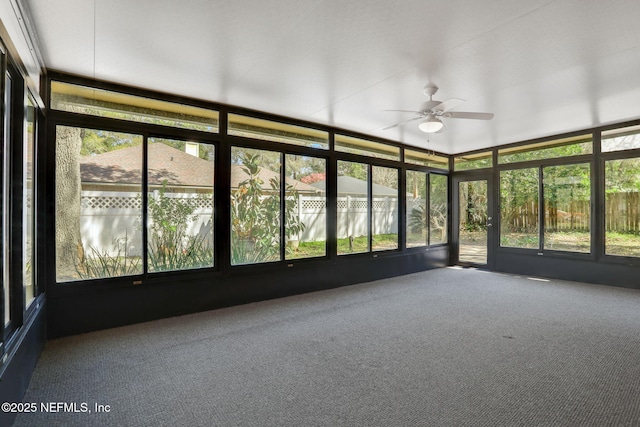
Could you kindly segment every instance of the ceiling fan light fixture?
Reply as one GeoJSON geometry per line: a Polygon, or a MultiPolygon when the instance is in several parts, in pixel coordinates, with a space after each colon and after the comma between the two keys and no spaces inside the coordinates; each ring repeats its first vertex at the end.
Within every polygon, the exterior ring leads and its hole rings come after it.
{"type": "Polygon", "coordinates": [[[429,117],[420,123],[418,126],[420,130],[426,133],[435,133],[441,130],[444,125],[442,121],[435,117],[429,117]]]}

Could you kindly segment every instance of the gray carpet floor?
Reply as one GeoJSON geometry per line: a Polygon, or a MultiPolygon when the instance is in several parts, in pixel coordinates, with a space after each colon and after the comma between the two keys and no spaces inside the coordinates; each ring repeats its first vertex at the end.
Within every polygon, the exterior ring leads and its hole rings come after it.
{"type": "Polygon", "coordinates": [[[445,268],[396,278],[69,337],[47,342],[23,402],[85,402],[91,413],[39,413],[19,415],[14,426],[529,426],[640,426],[640,291],[562,281],[545,281],[468,269],[445,268]],[[95,413],[95,404],[109,405],[110,412],[95,413]]]}

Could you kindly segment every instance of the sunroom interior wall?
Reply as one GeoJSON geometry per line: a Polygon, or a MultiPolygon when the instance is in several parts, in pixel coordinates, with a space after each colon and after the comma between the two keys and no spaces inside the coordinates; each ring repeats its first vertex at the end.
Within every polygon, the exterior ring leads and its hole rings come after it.
{"type": "MultiPolygon", "coordinates": [[[[448,244],[438,245],[429,251],[405,249],[401,246],[397,249],[336,257],[337,161],[341,159],[394,168],[399,171],[399,184],[404,185],[405,165],[399,161],[335,152],[333,148],[335,129],[239,108],[164,95],[50,71],[48,79],[90,86],[94,85],[104,89],[213,109],[219,112],[219,133],[215,134],[78,114],[53,110],[48,111],[48,140],[55,141],[55,127],[59,125],[135,133],[145,137],[166,137],[212,143],[216,146],[215,167],[215,267],[188,271],[148,273],[133,277],[121,277],[64,283],[55,283],[55,262],[49,253],[47,289],[50,304],[48,321],[50,337],[60,336],[258,300],[324,289],[444,266],[449,262],[448,244]],[[232,147],[241,147],[322,158],[326,160],[327,252],[323,258],[287,259],[281,254],[281,261],[244,265],[231,265],[230,215],[229,211],[231,156],[232,147]],[[227,135],[227,116],[231,113],[327,131],[329,135],[329,150],[258,139],[227,135]],[[120,307],[117,311],[112,310],[113,305],[120,307]]],[[[51,211],[46,211],[48,228],[47,244],[54,246],[55,222],[51,211]]],[[[44,173],[51,178],[55,167],[55,144],[48,144],[48,170],[44,173]]],[[[55,193],[54,179],[48,179],[49,208],[55,193]]],[[[404,209],[403,191],[398,190],[399,209],[404,209]]],[[[404,215],[398,215],[398,230],[404,229],[404,215]]],[[[372,139],[372,141],[402,147],[396,142],[372,139]]],[[[410,165],[412,169],[428,171],[432,168],[410,165]]],[[[339,131],[359,139],[364,136],[339,131]]]]}
{"type": "MultiPolygon", "coordinates": [[[[600,152],[600,136],[602,131],[637,125],[637,120],[605,127],[589,129],[532,141],[527,141],[496,147],[492,150],[494,163],[493,169],[481,169],[474,171],[453,172],[452,177],[478,174],[488,171],[493,174],[496,218],[493,229],[494,236],[495,270],[509,273],[570,280],[640,289],[640,257],[606,255],[604,251],[605,203],[604,165],[607,160],[616,159],[640,158],[640,149],[604,153],[600,152]],[[541,248],[528,248],[500,247],[500,172],[505,171],[532,168],[538,169],[541,175],[539,183],[541,195],[543,186],[542,173],[544,167],[584,164],[590,165],[590,231],[591,241],[589,253],[552,250],[541,248]],[[593,153],[573,156],[542,159],[503,164],[498,163],[498,149],[525,146],[560,138],[573,138],[586,133],[592,134],[593,153]]],[[[544,200],[540,199],[539,217],[541,242],[544,228],[544,210],[542,206],[544,200]]],[[[452,253],[455,257],[458,241],[452,241],[452,253]]],[[[460,209],[454,203],[453,210],[460,209]]],[[[475,154],[472,152],[455,155],[475,154]]],[[[454,264],[456,259],[451,259],[454,264]]]]}
{"type": "MultiPolygon", "coordinates": [[[[2,113],[10,112],[10,120],[5,121],[3,117],[0,157],[6,154],[7,164],[2,167],[3,206],[2,219],[5,225],[2,249],[2,294],[7,291],[10,302],[7,306],[11,314],[11,322],[7,328],[2,328],[2,342],[0,346],[0,399],[4,402],[20,402],[29,383],[30,378],[46,339],[46,302],[42,277],[44,257],[36,258],[35,263],[30,259],[31,249],[37,247],[35,254],[42,254],[45,249],[39,237],[42,231],[41,225],[31,214],[24,216],[25,210],[42,203],[40,188],[43,179],[38,173],[38,164],[41,154],[44,117],[41,109],[44,105],[40,91],[42,68],[37,49],[29,37],[26,21],[16,0],[0,1],[0,42],[3,51],[2,82],[6,71],[11,72],[12,86],[11,98],[2,109],[2,113]],[[26,103],[31,95],[34,104],[35,128],[33,135],[34,139],[25,142],[26,116],[26,103]],[[25,276],[30,264],[33,280],[25,287],[25,276]],[[31,191],[25,191],[27,179],[31,179],[31,191]],[[25,234],[26,227],[33,230],[35,234],[25,234]],[[32,164],[31,170],[26,170],[28,162],[32,164]],[[8,133],[4,132],[4,125],[8,126],[8,133]],[[24,219],[30,224],[23,224],[24,219]]],[[[15,415],[4,411],[0,416],[0,425],[10,425],[15,415]]],[[[3,91],[0,97],[4,105],[5,97],[3,91]]]]}

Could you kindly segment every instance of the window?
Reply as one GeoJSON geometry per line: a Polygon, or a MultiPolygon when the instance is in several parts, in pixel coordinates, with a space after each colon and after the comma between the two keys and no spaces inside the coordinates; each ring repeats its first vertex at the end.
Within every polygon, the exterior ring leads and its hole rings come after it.
{"type": "Polygon", "coordinates": [[[286,260],[314,257],[321,257],[326,255],[327,228],[326,173],[326,160],[310,156],[286,154],[285,159],[286,179],[285,202],[285,237],[287,242],[285,256],[286,260]]]}
{"type": "Polygon", "coordinates": [[[489,168],[493,166],[493,161],[492,152],[484,152],[480,153],[476,153],[454,157],[454,170],[457,171],[473,170],[476,169],[489,168]]]}
{"type": "Polygon", "coordinates": [[[399,173],[397,169],[345,161],[338,161],[338,175],[337,182],[338,198],[337,202],[338,224],[338,255],[376,251],[392,250],[398,248],[398,214],[399,202],[398,179],[399,173]]]}
{"type": "Polygon", "coordinates": [[[538,208],[539,168],[526,168],[524,169],[500,171],[500,210],[501,214],[500,225],[500,245],[504,247],[527,248],[539,248],[539,217],[538,208]]]}
{"type": "Polygon", "coordinates": [[[326,232],[326,160],[310,156],[290,154],[238,147],[232,147],[231,186],[231,265],[238,265],[270,262],[282,260],[281,250],[284,254],[284,259],[288,260],[326,256],[326,232]],[[280,173],[284,159],[285,185],[282,189],[280,173]],[[281,232],[281,220],[284,216],[284,226],[281,232]]]}
{"type": "Polygon", "coordinates": [[[262,263],[280,260],[280,226],[281,180],[280,175],[282,160],[282,153],[237,147],[232,147],[231,154],[232,158],[231,173],[231,264],[236,265],[262,263]]]}
{"type": "Polygon", "coordinates": [[[369,240],[370,235],[369,224],[369,165],[367,164],[344,161],[338,161],[337,194],[337,220],[338,228],[337,251],[338,255],[366,252],[370,251],[369,240]]]}
{"type": "Polygon", "coordinates": [[[398,170],[394,168],[390,168],[377,166],[372,166],[372,250],[377,251],[397,249],[398,245],[398,170]]]}
{"type": "Polygon", "coordinates": [[[152,99],[148,98],[56,81],[51,81],[51,109],[96,116],[112,118],[137,122],[148,123],[186,129],[218,133],[218,112],[193,106],[152,99]]]}
{"type": "Polygon", "coordinates": [[[427,153],[413,150],[405,149],[404,152],[404,162],[412,164],[426,166],[445,170],[449,170],[449,162],[448,158],[431,153],[427,153]]]}
{"type": "Polygon", "coordinates": [[[620,129],[616,129],[603,132],[602,135],[601,152],[610,152],[634,149],[640,149],[640,125],[620,129]]]}
{"type": "Polygon", "coordinates": [[[327,150],[329,148],[328,137],[328,132],[304,127],[286,124],[268,120],[260,119],[234,114],[229,114],[229,120],[228,133],[231,135],[296,145],[327,150]]]}
{"type": "Polygon", "coordinates": [[[87,279],[134,275],[143,273],[142,252],[143,247],[142,236],[142,137],[138,135],[66,126],[56,126],[55,207],[56,277],[59,282],[87,279]]]}
{"type": "Polygon", "coordinates": [[[407,170],[406,177],[406,248],[443,244],[448,242],[447,230],[448,226],[448,176],[435,173],[428,174],[423,172],[407,170]]]}
{"type": "MultiPolygon", "coordinates": [[[[8,71],[4,76],[5,80],[4,107],[3,128],[2,162],[2,184],[3,182],[2,192],[2,280],[4,292],[4,329],[9,328],[12,320],[12,306],[11,301],[13,294],[11,290],[10,272],[9,270],[11,265],[9,248],[11,247],[10,235],[11,223],[11,212],[9,196],[10,192],[11,173],[10,151],[11,145],[10,143],[12,134],[11,130],[12,104],[12,81],[10,73],[8,71]]],[[[2,55],[2,64],[4,64],[4,55],[2,55]]]]}
{"type": "Polygon", "coordinates": [[[400,148],[395,146],[385,144],[342,135],[335,135],[335,151],[356,154],[370,157],[393,160],[400,160],[400,148]]]}
{"type": "Polygon", "coordinates": [[[575,156],[578,155],[591,154],[593,149],[592,138],[590,134],[531,144],[501,149],[498,152],[498,163],[503,164],[535,160],[575,156]]]}
{"type": "Polygon", "coordinates": [[[447,227],[448,221],[448,177],[445,175],[435,174],[431,173],[430,176],[429,199],[429,222],[430,226],[429,235],[429,245],[448,243],[447,227]]]}
{"type": "Polygon", "coordinates": [[[34,268],[35,249],[34,184],[35,124],[36,110],[35,103],[25,87],[23,79],[0,45],[0,75],[4,78],[3,95],[0,105],[2,113],[2,135],[0,135],[0,204],[2,208],[2,216],[0,222],[0,247],[2,251],[0,262],[0,275],[2,280],[3,296],[3,337],[5,341],[23,325],[27,311],[37,296],[34,268]]]}
{"type": "Polygon", "coordinates": [[[540,241],[539,179],[540,167],[500,171],[500,210],[501,214],[500,243],[501,247],[526,248],[589,253],[591,245],[591,203],[590,164],[576,164],[542,167],[543,185],[543,221],[544,243],[542,249],[540,241]]]}
{"type": "Polygon", "coordinates": [[[605,162],[605,254],[610,255],[633,257],[640,257],[640,157],[626,159],[610,160],[605,162]]]}
{"type": "Polygon", "coordinates": [[[577,164],[573,165],[552,166],[543,168],[544,214],[544,249],[590,253],[590,188],[590,164],[577,164]]]}
{"type": "Polygon", "coordinates": [[[214,146],[204,144],[168,139],[150,138],[148,142],[148,161],[147,252],[148,271],[153,272],[209,267],[213,267],[213,238],[214,146]]]}
{"type": "Polygon", "coordinates": [[[427,215],[427,174],[422,172],[407,170],[406,175],[406,248],[423,246],[427,245],[428,238],[427,215]]]}
{"type": "Polygon", "coordinates": [[[23,281],[25,300],[25,308],[29,306],[36,296],[34,271],[35,269],[34,259],[35,242],[34,237],[35,225],[34,216],[35,208],[34,175],[35,121],[35,111],[34,102],[27,96],[23,149],[23,181],[22,185],[23,189],[22,202],[23,206],[22,211],[23,232],[22,241],[22,259],[23,281]]]}

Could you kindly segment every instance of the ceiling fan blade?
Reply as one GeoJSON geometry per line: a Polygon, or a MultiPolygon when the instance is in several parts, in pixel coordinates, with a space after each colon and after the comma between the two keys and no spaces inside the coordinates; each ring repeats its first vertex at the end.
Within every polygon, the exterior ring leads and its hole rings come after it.
{"type": "Polygon", "coordinates": [[[460,105],[466,101],[463,99],[455,98],[451,98],[431,108],[435,111],[446,112],[460,105]]]}
{"type": "Polygon", "coordinates": [[[420,112],[419,111],[411,110],[383,110],[381,111],[392,112],[405,112],[409,113],[420,114],[420,112]]]}
{"type": "Polygon", "coordinates": [[[442,115],[443,117],[452,118],[473,119],[482,120],[490,120],[494,117],[494,113],[488,113],[466,112],[448,112],[442,115]]]}
{"type": "Polygon", "coordinates": [[[384,127],[380,130],[386,130],[400,126],[413,121],[418,120],[423,118],[424,117],[421,116],[417,117],[402,121],[395,124],[384,127]]]}

